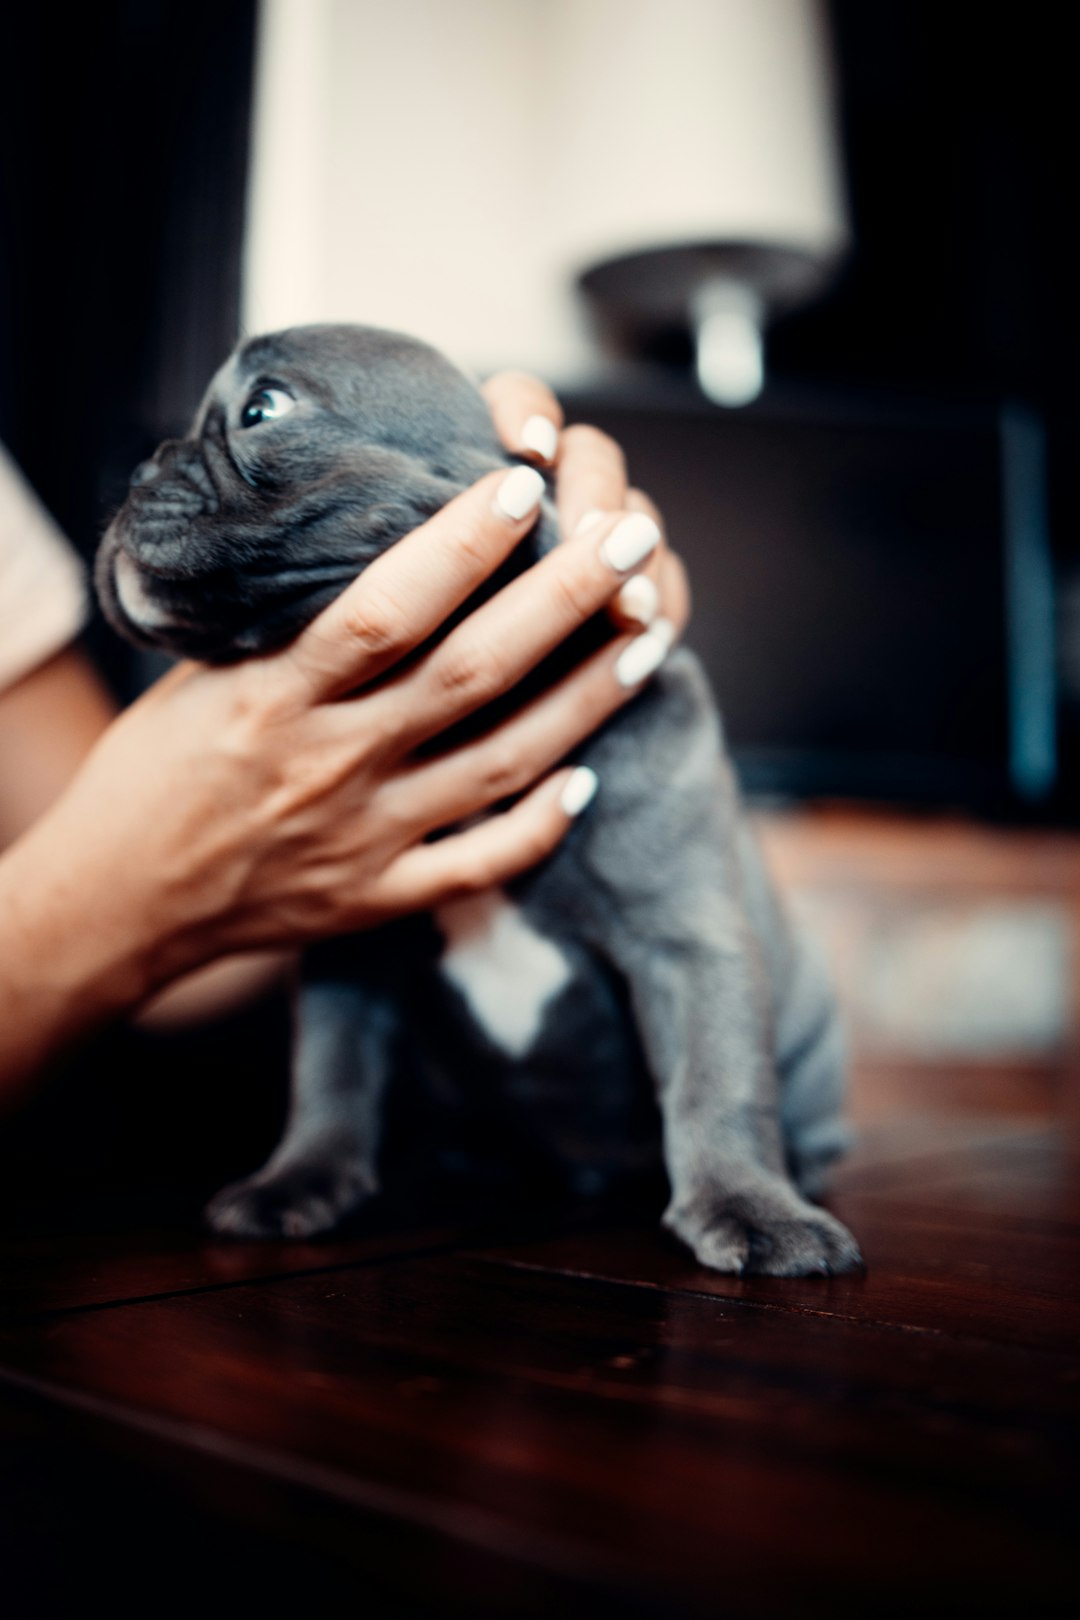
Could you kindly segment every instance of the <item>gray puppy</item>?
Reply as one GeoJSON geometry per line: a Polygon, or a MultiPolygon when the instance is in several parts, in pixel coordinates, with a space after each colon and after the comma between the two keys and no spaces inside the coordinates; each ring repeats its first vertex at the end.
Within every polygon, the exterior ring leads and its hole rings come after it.
{"type": "MultiPolygon", "coordinates": [[[[328,1229],[376,1192],[384,1112],[406,1056],[455,1107],[494,1111],[520,1146],[560,1164],[585,1188],[661,1147],[671,1193],[665,1223],[710,1268],[784,1275],[844,1272],[862,1263],[853,1237],[809,1198],[845,1142],[842,1052],[835,1007],[817,966],[790,934],[741,812],[713,703],[697,659],[680,650],[641,695],[577,754],[599,774],[599,797],[552,857],[508,892],[446,908],[434,917],[323,945],[305,954],[290,1113],[283,1141],[260,1172],[220,1193],[207,1212],[215,1231],[241,1236],[304,1236],[328,1229]]],[[[123,635],[185,655],[224,662],[285,644],[371,560],[486,472],[508,464],[478,390],[444,358],[415,339],[365,328],[328,326],[294,329],[245,342],[213,379],[188,438],[167,442],[140,468],[98,554],[97,584],[106,615],[123,635]]],[[[511,565],[518,572],[556,541],[547,510],[511,565]]]]}

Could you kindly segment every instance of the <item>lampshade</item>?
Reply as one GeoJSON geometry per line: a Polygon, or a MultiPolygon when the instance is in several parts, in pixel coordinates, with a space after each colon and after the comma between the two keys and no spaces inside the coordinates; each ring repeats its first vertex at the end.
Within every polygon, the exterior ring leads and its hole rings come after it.
{"type": "Polygon", "coordinates": [[[688,309],[704,297],[718,332],[803,292],[832,264],[847,238],[832,121],[827,45],[817,0],[394,0],[262,0],[244,318],[251,330],[310,320],[355,320],[417,331],[477,370],[521,364],[563,383],[592,373],[598,354],[581,306],[578,282],[583,276],[599,296],[688,309]],[[711,273],[718,265],[736,268],[729,301],[711,273]]]}

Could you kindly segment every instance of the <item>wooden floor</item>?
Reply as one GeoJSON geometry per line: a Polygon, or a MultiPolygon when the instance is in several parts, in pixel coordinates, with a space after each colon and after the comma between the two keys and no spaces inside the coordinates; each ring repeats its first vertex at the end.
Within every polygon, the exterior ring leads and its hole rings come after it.
{"type": "Polygon", "coordinates": [[[344,1242],[302,1247],[208,1245],[184,1228],[71,1237],[24,1232],[4,1244],[0,1339],[1,1607],[9,1617],[72,1612],[105,1595],[113,1611],[399,1615],[791,1616],[852,1614],[1049,1615],[1076,1609],[1076,1419],[1080,1401],[1080,1189],[1064,1130],[1039,1121],[925,1119],[876,1126],[842,1174],[833,1206],[861,1237],[870,1268],[864,1278],[781,1282],[724,1279],[701,1270],[639,1214],[580,1212],[425,1224],[391,1219],[344,1242]]]}

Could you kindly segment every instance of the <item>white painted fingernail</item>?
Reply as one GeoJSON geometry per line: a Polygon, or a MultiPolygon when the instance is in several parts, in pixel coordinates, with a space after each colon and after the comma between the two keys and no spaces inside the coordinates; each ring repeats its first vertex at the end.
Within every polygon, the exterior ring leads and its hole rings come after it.
{"type": "Polygon", "coordinates": [[[668,619],[658,619],[645,633],[637,637],[623,650],[615,664],[615,674],[620,685],[627,689],[638,686],[657,671],[669,653],[674,639],[674,627],[668,619]]]}
{"type": "Polygon", "coordinates": [[[584,810],[594,797],[598,787],[598,778],[596,772],[587,766],[579,766],[573,772],[567,781],[560,796],[560,805],[564,813],[570,818],[576,817],[584,810]]]}
{"type": "Polygon", "coordinates": [[[663,642],[666,651],[670,651],[676,639],[676,631],[674,623],[666,617],[662,617],[655,620],[650,627],[651,634],[658,639],[663,642]]]}
{"type": "Polygon", "coordinates": [[[607,565],[617,572],[626,572],[638,565],[654,550],[660,539],[660,531],[656,523],[644,513],[634,513],[622,519],[602,545],[601,554],[607,565]]]}
{"type": "Polygon", "coordinates": [[[575,538],[583,536],[595,528],[612,514],[600,509],[591,509],[582,515],[573,532],[575,538]]]}
{"type": "Polygon", "coordinates": [[[551,461],[555,456],[558,440],[558,431],[554,422],[540,415],[533,415],[525,421],[521,434],[521,443],[523,448],[533,452],[546,461],[551,461]]]}
{"type": "Polygon", "coordinates": [[[626,618],[647,626],[651,625],[659,610],[659,593],[653,581],[645,574],[637,574],[626,581],[618,591],[616,601],[619,612],[626,618]]]}
{"type": "Polygon", "coordinates": [[[545,482],[541,473],[534,468],[522,466],[511,471],[500,485],[496,495],[496,507],[506,517],[514,521],[521,520],[537,507],[545,488],[545,482]]]}

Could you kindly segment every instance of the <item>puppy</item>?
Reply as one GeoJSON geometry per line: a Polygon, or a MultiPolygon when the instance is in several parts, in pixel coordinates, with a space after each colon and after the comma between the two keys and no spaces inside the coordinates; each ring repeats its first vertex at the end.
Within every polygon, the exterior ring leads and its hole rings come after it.
{"type": "MultiPolygon", "coordinates": [[[[810,1199],[844,1143],[842,1046],[833,1002],[815,963],[791,935],[743,818],[713,703],[697,659],[679,650],[647,689],[577,754],[599,774],[600,795],[549,860],[506,892],[443,907],[434,917],[319,946],[305,954],[289,1116],[283,1140],[262,1170],[218,1194],[207,1214],[216,1232],[245,1237],[302,1237],[328,1230],[377,1190],[384,1107],[407,1058],[458,1111],[496,1115],[520,1148],[563,1167],[579,1187],[594,1187],[661,1146],[671,1195],[664,1222],[708,1268],[785,1275],[845,1272],[862,1263],[853,1237],[810,1199]]],[[[508,464],[479,391],[440,354],[405,336],[353,326],[294,328],[244,343],[214,377],[187,439],[167,442],[133,474],[129,496],[104,537],[96,569],[100,599],[113,627],[136,641],[214,662],[261,653],[286,643],[371,560],[486,472],[508,464]]],[[[546,510],[513,565],[526,567],[557,538],[546,510]]]]}

